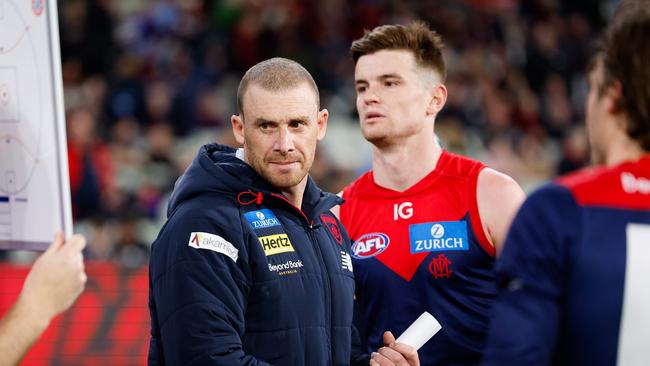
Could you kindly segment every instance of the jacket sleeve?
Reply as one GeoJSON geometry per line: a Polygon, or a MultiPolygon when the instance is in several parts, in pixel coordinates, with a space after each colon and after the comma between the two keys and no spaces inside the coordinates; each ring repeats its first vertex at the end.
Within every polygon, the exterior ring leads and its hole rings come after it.
{"type": "MultiPolygon", "coordinates": [[[[351,325],[351,343],[350,366],[367,366],[370,360],[370,356],[366,351],[364,346],[361,341],[361,335],[358,329],[353,322],[351,325]]],[[[351,245],[352,247],[352,242],[347,231],[338,218],[332,214],[332,216],[336,218],[340,228],[346,248],[349,254],[352,252],[351,245]]],[[[359,310],[355,300],[352,308],[353,314],[353,318],[357,318],[356,314],[359,310]]]]}
{"type": "Polygon", "coordinates": [[[356,326],[352,325],[351,340],[351,355],[350,366],[368,366],[370,359],[370,355],[365,352],[361,344],[360,337],[358,330],[356,326]]]}
{"type": "Polygon", "coordinates": [[[152,309],[152,350],[169,365],[269,365],[244,352],[242,338],[245,328],[244,320],[248,293],[250,289],[250,272],[245,243],[248,239],[243,236],[240,222],[223,223],[219,224],[205,218],[196,218],[178,213],[171,218],[153,245],[150,267],[150,305],[152,309]],[[199,238],[194,237],[199,232],[199,238]]]}
{"type": "Polygon", "coordinates": [[[518,365],[548,365],[552,363],[557,344],[561,315],[561,302],[571,249],[579,238],[580,212],[570,192],[563,187],[556,185],[548,185],[531,195],[523,205],[512,224],[504,249],[497,265],[498,295],[493,310],[490,329],[484,354],[483,365],[502,365],[511,364],[515,359],[518,365]]]}

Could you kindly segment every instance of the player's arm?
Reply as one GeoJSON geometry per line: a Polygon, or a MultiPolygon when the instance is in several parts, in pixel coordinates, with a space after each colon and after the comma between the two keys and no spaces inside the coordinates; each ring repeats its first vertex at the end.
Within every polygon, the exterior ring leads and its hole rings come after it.
{"type": "Polygon", "coordinates": [[[86,243],[85,238],[75,234],[65,245],[62,233],[57,233],[56,238],[46,251],[36,260],[26,279],[22,290],[17,301],[0,323],[0,355],[2,355],[1,365],[17,365],[30,347],[46,329],[53,318],[57,315],[70,307],[83,290],[86,279],[84,268],[82,251],[86,243]]]}
{"type": "Polygon", "coordinates": [[[581,223],[580,213],[569,191],[559,185],[547,185],[530,196],[516,216],[497,265],[497,276],[498,294],[492,311],[490,329],[484,353],[483,366],[511,364],[515,360],[518,365],[548,365],[552,362],[557,343],[560,318],[561,301],[566,275],[566,268],[573,245],[578,242],[581,223]]]}
{"type": "MultiPolygon", "coordinates": [[[[224,230],[210,220],[185,216],[169,222],[153,246],[150,264],[152,295],[155,300],[151,307],[155,322],[152,326],[152,340],[151,351],[164,356],[165,363],[171,365],[269,365],[244,352],[242,340],[245,329],[245,313],[251,284],[246,269],[238,264],[246,261],[239,257],[245,255],[246,240],[237,229],[224,230]],[[219,247],[229,249],[226,253],[190,246],[194,233],[208,233],[211,241],[218,240],[219,247]]],[[[200,246],[201,238],[196,246],[200,246]]]]}
{"type": "Polygon", "coordinates": [[[479,213],[485,234],[488,239],[495,248],[498,256],[501,253],[504,242],[513,219],[525,198],[525,194],[518,184],[511,177],[490,168],[485,168],[479,174],[477,184],[477,201],[479,213]]]}

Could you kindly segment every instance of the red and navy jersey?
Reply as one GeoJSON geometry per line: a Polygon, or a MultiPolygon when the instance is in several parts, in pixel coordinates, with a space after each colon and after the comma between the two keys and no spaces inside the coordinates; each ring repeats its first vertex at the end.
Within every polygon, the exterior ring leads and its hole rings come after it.
{"type": "Polygon", "coordinates": [[[518,364],[524,365],[650,365],[650,231],[650,155],[635,162],[627,162],[617,166],[583,171],[544,186],[527,199],[514,221],[497,268],[499,291],[485,353],[484,365],[518,364]]]}
{"type": "Polygon", "coordinates": [[[389,329],[397,337],[423,312],[427,311],[434,315],[442,326],[442,330],[419,350],[422,365],[442,364],[446,365],[475,364],[479,361],[488,327],[488,316],[496,291],[494,275],[494,249],[485,236],[479,215],[476,199],[476,187],[478,175],[485,166],[478,162],[443,151],[434,171],[406,191],[399,192],[379,186],[374,182],[372,170],[366,173],[344,190],[343,196],[346,201],[341,207],[340,218],[354,242],[352,250],[356,287],[355,322],[368,353],[383,346],[382,333],[389,329]]]}

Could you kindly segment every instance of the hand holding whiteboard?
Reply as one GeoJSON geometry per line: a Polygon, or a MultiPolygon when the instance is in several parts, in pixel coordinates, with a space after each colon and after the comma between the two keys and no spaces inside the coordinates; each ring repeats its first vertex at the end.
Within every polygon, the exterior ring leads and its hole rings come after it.
{"type": "Polygon", "coordinates": [[[397,338],[396,342],[403,343],[413,347],[418,350],[442,328],[439,322],[429,313],[425,311],[417,320],[413,323],[397,338]]]}

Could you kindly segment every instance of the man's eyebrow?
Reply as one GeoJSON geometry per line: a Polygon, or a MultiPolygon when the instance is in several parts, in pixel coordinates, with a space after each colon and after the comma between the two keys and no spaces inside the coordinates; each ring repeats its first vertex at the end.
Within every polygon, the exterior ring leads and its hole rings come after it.
{"type": "MultiPolygon", "coordinates": [[[[309,121],[309,117],[305,115],[300,115],[298,116],[293,116],[286,118],[286,121],[293,122],[307,122],[309,121]]],[[[273,120],[261,117],[255,120],[254,122],[257,126],[258,125],[265,123],[274,124],[279,124],[280,122],[273,120]]]]}
{"type": "Polygon", "coordinates": [[[403,77],[401,75],[393,73],[388,73],[390,74],[383,74],[378,77],[378,79],[382,80],[394,78],[399,79],[403,79],[403,77]]]}
{"type": "MultiPolygon", "coordinates": [[[[386,74],[383,74],[375,78],[382,81],[383,81],[387,79],[394,79],[392,78],[398,79],[402,79],[404,78],[400,75],[395,73],[390,73],[386,74]]],[[[355,84],[367,84],[368,82],[366,79],[362,78],[355,80],[355,84]]]]}
{"type": "Polygon", "coordinates": [[[305,116],[297,116],[290,118],[289,121],[306,122],[310,121],[309,120],[309,117],[305,116]]]}
{"type": "Polygon", "coordinates": [[[259,124],[268,123],[275,123],[274,121],[264,118],[257,118],[254,122],[254,124],[259,125],[259,124]]]}

